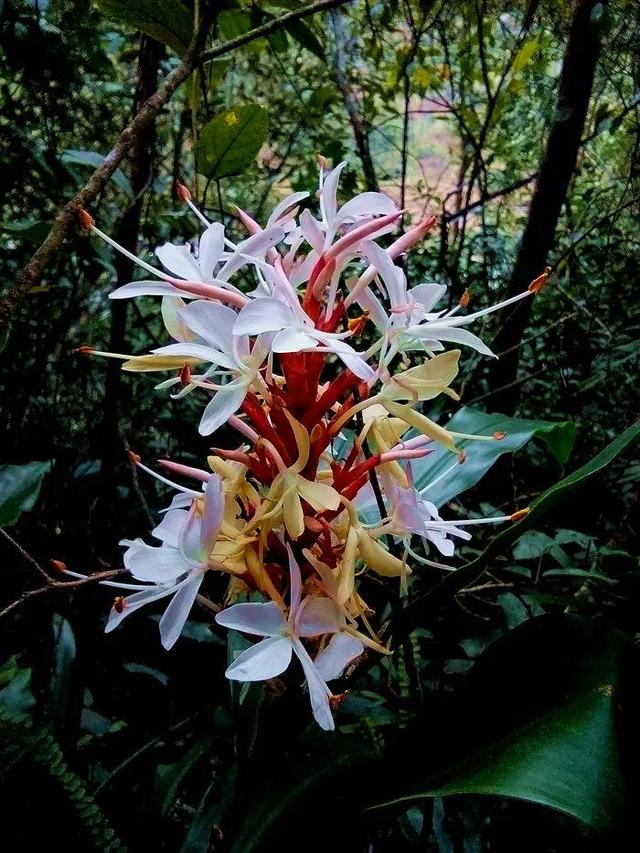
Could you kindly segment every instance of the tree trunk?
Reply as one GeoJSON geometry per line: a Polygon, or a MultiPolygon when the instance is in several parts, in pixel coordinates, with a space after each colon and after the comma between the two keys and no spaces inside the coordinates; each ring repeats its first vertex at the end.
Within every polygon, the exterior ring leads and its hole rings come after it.
{"type": "MultiPolygon", "coordinates": [[[[575,7],[560,75],[557,105],[529,211],[528,218],[510,280],[507,296],[513,296],[523,291],[535,277],[542,273],[553,245],[555,233],[559,218],[575,168],[586,119],[600,47],[599,20],[594,13],[595,7],[603,5],[597,0],[575,0],[575,7]]],[[[519,354],[518,348],[527,326],[531,308],[531,300],[525,300],[509,317],[494,340],[492,348],[496,354],[505,353],[492,367],[489,377],[494,409],[507,414],[513,414],[519,398],[519,386],[515,384],[518,372],[519,354]]]]}
{"type": "Polygon", "coordinates": [[[358,154],[361,161],[367,190],[374,191],[378,189],[376,173],[371,154],[367,128],[360,109],[357,98],[352,89],[347,76],[347,61],[346,56],[348,45],[348,38],[345,28],[342,12],[338,9],[333,9],[329,14],[334,36],[333,64],[337,83],[342,96],[354,137],[358,154]]]}
{"type": "MultiPolygon", "coordinates": [[[[103,507],[107,511],[116,493],[116,471],[118,464],[124,457],[124,449],[119,433],[119,424],[121,404],[121,365],[119,361],[108,359],[107,366],[102,425],[101,492],[103,507]]],[[[147,185],[151,180],[156,137],[155,121],[152,121],[136,139],[131,150],[131,162],[130,181],[135,200],[123,215],[115,234],[116,241],[135,254],[137,247],[142,205],[147,185]]],[[[156,91],[160,63],[165,54],[165,48],[155,40],[145,35],[141,35],[139,47],[137,74],[133,111],[135,115],[147,99],[156,91]]],[[[126,335],[128,300],[112,300],[111,305],[111,319],[109,351],[116,352],[127,351],[126,335]]],[[[134,263],[118,253],[114,260],[118,286],[133,280],[134,263]]]]}

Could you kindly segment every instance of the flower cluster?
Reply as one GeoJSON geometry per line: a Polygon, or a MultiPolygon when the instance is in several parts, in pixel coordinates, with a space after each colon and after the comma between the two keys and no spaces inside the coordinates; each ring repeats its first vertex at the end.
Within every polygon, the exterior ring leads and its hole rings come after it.
{"type": "MultiPolygon", "coordinates": [[[[430,216],[384,246],[379,241],[397,229],[402,213],[386,194],[365,191],[338,207],[337,188],[344,162],[330,171],[319,157],[318,219],[307,205],[308,193],[298,192],[282,199],[263,226],[238,209],[247,238],[236,244],[226,236],[223,224],[208,221],[181,184],[178,194],[204,227],[195,251],[191,245],[164,244],[155,250],[164,271],[130,254],[97,228],[89,213],[80,212],[83,226],[137,263],[154,278],[127,284],[111,294],[111,299],[159,295],[165,328],[172,341],[146,355],[102,354],[87,346],[81,350],[124,360],[124,371],[169,373],[158,386],[178,398],[194,393],[204,401],[198,432],[208,437],[224,426],[240,437],[232,449],[214,448],[202,469],[160,459],[161,473],[151,470],[133,453],[132,461],[176,491],[153,535],[160,545],[125,540],[124,564],[134,583],[108,583],[128,592],[116,599],[105,630],[110,631],[137,609],[161,599],[169,602],[159,623],[162,644],[168,649],[177,641],[196,599],[215,610],[217,624],[261,639],[241,653],[227,669],[227,678],[248,681],[268,680],[285,672],[294,655],[302,666],[315,719],[323,729],[333,729],[331,682],[366,651],[390,653],[374,626],[374,613],[361,595],[361,577],[367,573],[393,579],[406,591],[407,559],[441,569],[449,567],[413,551],[412,536],[424,540],[424,552],[451,557],[457,540],[469,540],[468,525],[513,520],[520,514],[489,519],[443,521],[425,489],[415,490],[410,463],[441,445],[452,453],[452,468],[465,460],[456,443],[461,437],[421,413],[422,404],[442,394],[459,399],[450,386],[457,374],[460,349],[444,349],[444,343],[460,344],[490,356],[492,351],[466,327],[483,315],[537,292],[545,281],[543,275],[518,297],[475,313],[465,314],[467,296],[452,311],[437,308],[446,288],[429,282],[409,288],[399,259],[423,238],[436,221],[430,216]],[[366,524],[361,509],[375,500],[378,518],[366,524]]],[[[495,442],[503,435],[481,437],[495,442]]]]}

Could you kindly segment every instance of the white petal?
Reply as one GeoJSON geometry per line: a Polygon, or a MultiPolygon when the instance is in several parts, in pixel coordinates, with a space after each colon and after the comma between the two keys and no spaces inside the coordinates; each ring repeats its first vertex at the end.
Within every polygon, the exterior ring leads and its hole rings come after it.
{"type": "Polygon", "coordinates": [[[372,241],[368,240],[362,243],[361,252],[377,270],[384,283],[392,306],[407,304],[406,279],[402,270],[394,264],[389,253],[372,241]]]}
{"type": "Polygon", "coordinates": [[[126,617],[141,607],[172,594],[176,588],[174,584],[166,586],[155,586],[143,591],[137,592],[123,599],[120,606],[119,611],[112,607],[105,629],[106,634],[113,631],[120,623],[126,617]]]}
{"type": "MultiPolygon", "coordinates": [[[[151,532],[153,536],[163,542],[175,548],[178,547],[179,536],[188,516],[188,513],[178,509],[167,512],[160,524],[151,532]]],[[[187,506],[190,506],[192,498],[189,496],[185,496],[189,498],[187,506]]]]}
{"type": "Polygon", "coordinates": [[[313,662],[299,640],[294,640],[294,650],[302,665],[306,678],[314,717],[323,730],[330,731],[335,729],[335,724],[331,713],[329,701],[330,690],[322,679],[313,662]]]}
{"type": "Polygon", "coordinates": [[[337,605],[329,598],[320,597],[312,599],[306,597],[300,608],[296,619],[297,633],[303,637],[309,637],[338,632],[342,626],[341,612],[337,605]]]}
{"type": "Polygon", "coordinates": [[[109,293],[109,298],[116,299],[129,298],[146,295],[176,296],[178,292],[175,287],[167,282],[151,281],[140,281],[126,284],[109,293]]]}
{"type": "Polygon", "coordinates": [[[212,223],[204,232],[201,237],[199,243],[199,251],[198,264],[204,281],[210,281],[213,277],[213,270],[221,258],[224,248],[224,226],[220,223],[212,223]]]}
{"type": "Polygon", "coordinates": [[[262,332],[275,331],[297,325],[293,312],[290,307],[278,299],[271,297],[259,297],[242,308],[234,326],[234,334],[238,335],[245,334],[254,335],[262,332]]]}
{"type": "Polygon", "coordinates": [[[241,406],[247,394],[247,383],[234,381],[223,387],[217,392],[204,410],[198,429],[199,433],[204,436],[211,434],[228,421],[231,416],[236,413],[241,406]]]}
{"type": "Polygon", "coordinates": [[[203,549],[206,556],[210,553],[216,541],[224,513],[225,501],[222,480],[218,474],[212,473],[205,490],[204,510],[201,525],[201,538],[203,549]]]}
{"type": "Polygon", "coordinates": [[[246,633],[267,637],[279,636],[286,627],[286,620],[280,607],[274,602],[261,603],[253,602],[234,604],[216,614],[215,621],[222,626],[246,633]]]}
{"type": "Polygon", "coordinates": [[[482,354],[494,357],[497,357],[482,340],[468,330],[454,327],[440,326],[436,324],[427,323],[423,326],[411,327],[408,332],[421,340],[429,341],[434,340],[457,343],[468,346],[482,354]]]}
{"type": "Polygon", "coordinates": [[[235,362],[231,357],[211,347],[200,344],[192,343],[176,343],[153,349],[152,353],[158,355],[180,356],[187,358],[196,358],[209,363],[216,364],[226,369],[230,370],[237,369],[235,362]]]}
{"type": "Polygon", "coordinates": [[[319,254],[314,248],[303,261],[296,261],[291,270],[289,277],[291,284],[295,287],[308,281],[312,270],[318,260],[319,254]]]}
{"type": "Polygon", "coordinates": [[[179,297],[175,296],[166,296],[162,299],[161,312],[164,324],[168,332],[175,340],[181,342],[193,340],[193,335],[183,322],[179,314],[180,310],[186,307],[186,303],[179,297]]]}
{"type": "Polygon", "coordinates": [[[238,316],[236,312],[227,306],[204,300],[198,300],[191,303],[182,310],[180,314],[182,320],[187,327],[206,342],[225,353],[231,354],[232,350],[233,328],[238,316]]]}
{"type": "Polygon", "coordinates": [[[359,378],[368,381],[374,378],[375,374],[374,370],[369,366],[363,357],[347,344],[342,341],[332,338],[321,333],[314,333],[318,340],[326,346],[332,352],[359,378]]]}
{"type": "Polygon", "coordinates": [[[309,196],[309,193],[305,191],[298,191],[286,197],[276,205],[271,214],[266,225],[270,226],[277,223],[280,218],[296,204],[309,196]]]}
{"type": "Polygon", "coordinates": [[[360,640],[345,633],[337,633],[332,638],[330,642],[313,661],[321,677],[326,681],[338,678],[350,661],[362,654],[364,646],[360,640]]]}
{"type": "Polygon", "coordinates": [[[230,679],[244,681],[260,681],[275,677],[283,672],[290,664],[292,653],[292,645],[291,640],[285,637],[279,636],[265,639],[241,653],[227,669],[225,675],[230,679]]]}
{"type": "Polygon", "coordinates": [[[387,196],[382,193],[376,192],[367,192],[357,195],[341,207],[335,218],[336,224],[341,224],[347,221],[354,221],[359,218],[390,214],[398,211],[397,205],[387,196]]]}
{"type": "Polygon", "coordinates": [[[435,306],[445,294],[447,289],[446,286],[435,283],[424,283],[409,289],[408,294],[423,308],[425,312],[431,312],[435,306]]]}
{"type": "Polygon", "coordinates": [[[316,252],[318,256],[322,252],[324,244],[324,234],[319,223],[313,216],[309,210],[305,209],[300,216],[300,223],[302,232],[305,239],[312,247],[316,252]]]}
{"type": "Polygon", "coordinates": [[[161,619],[159,624],[162,646],[168,650],[174,645],[180,635],[196,598],[204,576],[203,572],[196,570],[178,586],[177,590],[161,619]]]}
{"type": "Polygon", "coordinates": [[[202,519],[197,504],[193,502],[187,514],[187,518],[180,533],[178,549],[185,563],[191,568],[200,565],[204,562],[206,556],[203,550],[202,543],[202,519]]]}
{"type": "Polygon", "coordinates": [[[341,173],[347,162],[343,161],[334,168],[325,179],[321,193],[322,201],[327,221],[332,226],[336,217],[337,207],[337,202],[336,198],[337,192],[337,187],[341,173]]]}
{"type": "Polygon", "coordinates": [[[199,265],[192,253],[190,245],[186,244],[180,246],[170,243],[166,243],[156,249],[155,253],[165,268],[171,273],[181,278],[192,281],[202,281],[199,265]]]}
{"type": "Polygon", "coordinates": [[[284,353],[299,352],[317,347],[318,343],[316,339],[297,329],[293,328],[286,328],[277,333],[272,343],[272,348],[273,352],[284,353]]]}
{"type": "Polygon", "coordinates": [[[290,545],[287,543],[288,560],[290,579],[290,608],[294,615],[300,604],[302,582],[300,569],[290,545]]]}
{"type": "Polygon", "coordinates": [[[124,565],[136,579],[160,584],[170,582],[181,576],[191,568],[184,560],[177,549],[167,545],[156,547],[148,545],[141,540],[135,540],[123,556],[124,565]]]}
{"type": "Polygon", "coordinates": [[[218,273],[218,278],[225,281],[236,271],[249,263],[254,259],[263,259],[267,251],[283,240],[285,232],[281,226],[271,226],[240,243],[237,249],[218,273]]]}

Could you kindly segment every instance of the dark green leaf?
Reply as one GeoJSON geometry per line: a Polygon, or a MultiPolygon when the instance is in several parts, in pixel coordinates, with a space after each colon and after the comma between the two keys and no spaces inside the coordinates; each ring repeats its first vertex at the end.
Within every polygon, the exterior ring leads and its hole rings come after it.
{"type": "Polygon", "coordinates": [[[187,7],[178,0],[136,0],[135,4],[128,0],[95,0],[96,4],[110,20],[133,27],[171,48],[181,56],[186,50],[192,37],[193,27],[193,18],[187,7]]]}
{"type": "MultiPolygon", "coordinates": [[[[475,435],[491,435],[496,432],[506,432],[506,437],[499,441],[458,440],[458,445],[467,452],[464,464],[455,466],[451,472],[428,491],[425,496],[439,507],[467,489],[475,485],[503,453],[515,453],[533,438],[543,439],[560,465],[564,466],[569,458],[575,439],[575,429],[572,423],[527,420],[511,418],[498,414],[488,414],[465,406],[445,425],[452,431],[475,435]]],[[[428,456],[412,463],[416,488],[421,490],[456,462],[451,453],[441,447],[428,456]]]]}
{"type": "Polygon", "coordinates": [[[52,618],[54,639],[53,658],[54,664],[51,682],[51,714],[59,725],[63,722],[68,701],[69,689],[71,681],[71,675],[76,653],[76,645],[73,631],[69,622],[58,614],[54,614],[52,618]]]}
{"type": "Polygon", "coordinates": [[[42,479],[52,466],[49,462],[31,462],[23,465],[0,465],[0,526],[10,526],[16,523],[22,512],[31,510],[34,506],[39,494],[42,479]]]}
{"type": "MultiPolygon", "coordinates": [[[[93,168],[98,168],[103,164],[104,160],[103,156],[95,152],[83,150],[78,150],[68,149],[62,153],[61,158],[62,162],[66,164],[89,166],[93,168]]],[[[120,169],[116,169],[111,177],[115,183],[131,200],[135,197],[131,186],[125,175],[120,169]]]]}
{"type": "Polygon", "coordinates": [[[323,47],[309,26],[303,21],[293,21],[286,26],[287,32],[303,47],[313,54],[322,61],[326,62],[326,55],[323,47]]]}
{"type": "Polygon", "coordinates": [[[203,128],[196,147],[196,155],[199,171],[208,178],[215,179],[234,175],[243,171],[255,158],[260,148],[267,138],[268,128],[268,119],[266,110],[254,103],[234,108],[216,116],[203,128]]]}
{"type": "MultiPolygon", "coordinates": [[[[563,616],[532,619],[499,641],[480,658],[465,700],[466,708],[478,708],[482,720],[474,719],[475,739],[481,738],[486,717],[490,736],[480,748],[462,757],[452,739],[450,752],[458,758],[454,766],[431,776],[412,761],[411,753],[406,756],[406,775],[424,774],[424,784],[411,782],[403,793],[376,806],[454,794],[491,794],[527,800],[561,810],[600,830],[614,823],[623,808],[625,786],[616,714],[621,703],[625,713],[632,713],[631,705],[626,703],[624,662],[631,651],[628,642],[619,634],[599,636],[591,623],[563,616]]],[[[451,729],[447,737],[456,737],[451,729]]]]}
{"type": "Polygon", "coordinates": [[[537,526],[538,522],[559,504],[567,500],[573,492],[581,488],[598,475],[613,461],[622,454],[640,438],[640,421],[627,429],[590,461],[540,495],[532,504],[530,511],[522,520],[506,528],[493,539],[483,553],[472,562],[450,574],[433,590],[415,599],[401,614],[394,628],[406,632],[424,623],[425,615],[431,606],[444,599],[452,597],[459,590],[475,582],[497,554],[501,553],[527,531],[537,526]]]}
{"type": "Polygon", "coordinates": [[[197,740],[181,759],[175,763],[158,765],[156,772],[156,784],[155,789],[160,805],[160,810],[163,815],[168,812],[178,795],[181,784],[191,769],[211,751],[212,737],[208,735],[197,740]]]}

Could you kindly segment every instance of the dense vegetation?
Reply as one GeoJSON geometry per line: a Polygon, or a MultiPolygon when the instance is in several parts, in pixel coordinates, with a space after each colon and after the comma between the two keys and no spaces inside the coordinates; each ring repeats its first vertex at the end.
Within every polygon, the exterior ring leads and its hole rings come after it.
{"type": "MultiPolygon", "coordinates": [[[[200,2],[173,0],[7,0],[0,4],[0,175],[2,215],[0,528],[3,574],[0,671],[1,790],[8,817],[8,849],[47,843],[85,850],[289,850],[551,851],[625,849],[638,757],[636,730],[640,585],[638,570],[638,437],[640,130],[640,7],[632,0],[462,0],[355,0],[298,18],[299,0],[200,2]],[[457,387],[466,408],[448,423],[463,433],[507,432],[498,450],[489,446],[432,498],[449,517],[506,514],[529,504],[530,515],[493,538],[486,527],[455,557],[456,573],[416,569],[407,599],[399,598],[392,657],[363,667],[339,683],[345,693],[333,736],[312,728],[296,678],[231,691],[223,669],[243,639],[220,631],[207,609],[194,609],[181,639],[169,654],[158,643],[151,612],[143,611],[112,635],[102,633],[112,596],[94,582],[66,591],[50,559],[84,575],[122,567],[120,540],[147,534],[167,500],[165,488],[136,471],[126,450],[199,464],[213,440],[194,433],[201,407],[194,394],[177,401],[153,390],[154,377],[121,373],[120,364],[76,353],[78,346],[136,354],[166,342],[155,300],[109,301],[108,292],[136,277],[129,262],[79,228],[75,209],[35,281],[23,273],[66,202],[81,190],[139,109],[184,58],[199,14],[207,23],[199,50],[211,50],[273,20],[272,30],[198,66],[138,135],[108,182],[84,204],[100,227],[151,263],[160,243],[193,240],[199,227],[176,193],[176,182],[187,185],[201,209],[238,241],[245,236],[235,205],[262,222],[283,195],[317,187],[317,155],[346,165],[339,190],[343,201],[362,190],[382,190],[402,206],[405,229],[433,212],[438,223],[406,261],[408,281],[445,283],[449,308],[468,297],[477,310],[520,292],[549,265],[547,286],[535,300],[487,317],[475,329],[501,358],[497,362],[465,349],[457,387]]],[[[444,423],[456,408],[443,396],[427,411],[444,423]]],[[[418,474],[428,483],[443,461],[431,460],[418,474]]],[[[219,431],[215,444],[234,447],[232,431],[219,431]]]]}

